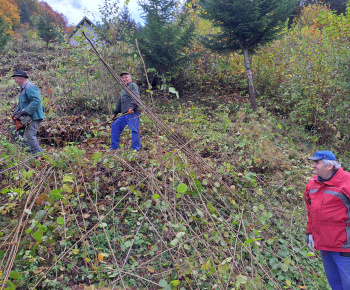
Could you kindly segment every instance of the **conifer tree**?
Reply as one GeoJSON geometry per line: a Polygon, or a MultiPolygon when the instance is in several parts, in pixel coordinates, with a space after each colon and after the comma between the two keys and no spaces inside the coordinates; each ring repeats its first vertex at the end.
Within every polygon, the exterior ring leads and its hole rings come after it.
{"type": "Polygon", "coordinates": [[[63,37],[62,36],[58,31],[57,27],[53,24],[53,20],[51,16],[46,14],[38,15],[35,19],[35,25],[37,29],[38,33],[38,34],[46,43],[47,49],[49,44],[50,43],[56,41],[63,41],[63,37]]]}
{"type": "Polygon", "coordinates": [[[259,46],[263,45],[276,38],[280,32],[285,27],[284,23],[290,14],[298,4],[299,0],[256,0],[252,1],[242,0],[201,0],[201,6],[203,9],[202,17],[213,21],[214,26],[220,27],[220,32],[215,35],[210,35],[205,39],[204,44],[213,51],[222,52],[228,52],[239,51],[243,52],[252,109],[256,110],[257,106],[252,76],[250,60],[250,53],[253,53],[259,46]]]}
{"type": "Polygon", "coordinates": [[[124,30],[126,30],[130,32],[134,32],[135,31],[137,27],[136,23],[132,18],[130,11],[127,5],[124,5],[119,16],[119,21],[121,25],[122,25],[124,30]]]}
{"type": "Polygon", "coordinates": [[[22,2],[20,6],[20,23],[24,24],[25,23],[30,23],[31,25],[31,12],[29,8],[27,3],[26,2],[22,2]]]}
{"type": "Polygon", "coordinates": [[[135,35],[138,41],[141,53],[144,55],[147,67],[156,69],[159,75],[165,77],[166,73],[173,72],[183,64],[191,59],[191,56],[185,53],[185,49],[189,47],[194,36],[194,31],[195,27],[193,23],[188,21],[187,15],[185,11],[178,11],[176,0],[150,0],[139,3],[144,12],[143,17],[145,21],[144,27],[138,29],[135,35]]]}

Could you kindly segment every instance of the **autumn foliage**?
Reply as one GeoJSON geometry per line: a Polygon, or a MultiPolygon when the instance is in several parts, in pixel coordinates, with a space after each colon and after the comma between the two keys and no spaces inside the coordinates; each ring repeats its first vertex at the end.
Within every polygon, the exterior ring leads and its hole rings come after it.
{"type": "Polygon", "coordinates": [[[16,4],[14,1],[8,0],[1,0],[0,3],[0,15],[3,19],[8,28],[7,33],[9,35],[13,35],[14,33],[14,29],[19,25],[20,21],[19,11],[16,4]]]}
{"type": "Polygon", "coordinates": [[[50,17],[55,24],[55,25],[60,27],[61,28],[66,32],[66,29],[68,25],[68,21],[67,17],[62,14],[55,11],[52,8],[47,2],[42,1],[42,2],[39,3],[39,7],[38,8],[39,14],[42,14],[50,16],[50,17]]]}
{"type": "Polygon", "coordinates": [[[29,1],[2,0],[0,2],[0,15],[4,22],[7,27],[7,35],[14,36],[15,30],[19,27],[20,23],[23,23],[22,19],[24,12],[20,10],[23,9],[24,4],[27,8],[31,16],[37,16],[41,15],[50,16],[54,25],[62,29],[67,34],[68,20],[66,16],[53,10],[51,6],[47,2],[29,1]]]}

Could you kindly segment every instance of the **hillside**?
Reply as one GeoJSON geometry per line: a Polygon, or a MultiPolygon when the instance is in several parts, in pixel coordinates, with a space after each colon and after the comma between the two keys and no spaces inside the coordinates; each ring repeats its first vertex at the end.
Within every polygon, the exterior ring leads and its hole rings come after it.
{"type": "MultiPolygon", "coordinates": [[[[154,123],[148,115],[142,114],[142,149],[138,155],[129,150],[130,136],[123,135],[123,153],[116,155],[104,152],[109,144],[109,125],[100,126],[101,120],[108,120],[108,115],[85,112],[81,115],[49,116],[41,125],[40,140],[46,151],[39,160],[27,155],[10,143],[8,130],[10,123],[10,110],[16,102],[16,95],[12,94],[2,95],[1,162],[2,205],[1,210],[3,267],[11,269],[10,280],[14,285],[55,288],[83,285],[115,285],[140,288],[205,287],[225,287],[275,288],[306,286],[310,289],[324,288],[326,284],[318,258],[309,252],[304,241],[305,212],[302,194],[307,179],[310,175],[310,166],[306,159],[315,149],[304,130],[261,109],[254,114],[244,105],[239,110],[229,111],[230,100],[224,97],[215,101],[208,97],[199,98],[186,96],[186,101],[173,99],[166,106],[158,102],[153,111],[161,123],[154,123]]],[[[143,93],[145,104],[153,102],[143,93]]]]}
{"type": "Polygon", "coordinates": [[[205,51],[193,63],[172,78],[165,90],[149,90],[141,60],[129,44],[121,41],[112,46],[98,47],[98,51],[116,74],[127,69],[141,89],[141,121],[142,149],[137,153],[130,150],[131,135],[128,129],[123,132],[120,153],[107,152],[110,142],[110,120],[121,86],[86,44],[80,46],[52,45],[48,50],[43,42],[34,38],[25,42],[20,39],[14,40],[2,54],[0,92],[0,234],[1,282],[9,289],[113,289],[329,289],[319,254],[310,252],[305,241],[306,212],[303,194],[306,183],[312,174],[309,158],[317,150],[334,150],[346,171],[350,169],[348,142],[349,126],[346,122],[348,101],[347,74],[339,71],[334,79],[328,71],[314,74],[320,78],[309,82],[308,64],[326,60],[336,66],[346,62],[349,56],[342,39],[333,40],[315,32],[313,38],[299,37],[313,31],[304,23],[257,53],[254,59],[257,89],[260,93],[259,106],[255,112],[250,108],[242,56],[237,54],[221,56],[205,51]],[[46,117],[39,127],[38,138],[45,152],[38,158],[26,153],[10,140],[11,116],[17,105],[18,89],[11,76],[16,69],[28,70],[30,80],[39,86],[46,117]],[[297,62],[294,48],[317,40],[323,36],[321,44],[334,45],[335,54],[327,59],[305,52],[304,58],[311,57],[312,61],[297,62]],[[313,101],[320,91],[319,103],[313,101]]]}

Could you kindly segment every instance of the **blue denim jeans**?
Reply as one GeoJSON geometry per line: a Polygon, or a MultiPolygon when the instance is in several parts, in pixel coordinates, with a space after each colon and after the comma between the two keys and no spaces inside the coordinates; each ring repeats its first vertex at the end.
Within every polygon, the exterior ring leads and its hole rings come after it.
{"type": "Polygon", "coordinates": [[[43,151],[39,144],[39,143],[36,136],[38,129],[39,123],[40,125],[41,120],[33,120],[28,124],[24,130],[17,130],[14,128],[11,133],[16,142],[17,143],[23,147],[29,152],[33,154],[41,153],[43,151]]]}
{"type": "Polygon", "coordinates": [[[337,252],[325,251],[321,250],[320,252],[324,268],[327,278],[332,290],[346,290],[350,289],[350,258],[349,253],[341,253],[337,252]]]}
{"type": "Polygon", "coordinates": [[[140,119],[139,115],[136,111],[135,113],[119,117],[112,125],[111,130],[111,148],[116,149],[120,148],[119,147],[120,141],[119,142],[120,136],[126,125],[128,125],[132,132],[132,144],[131,146],[133,150],[139,151],[141,147],[140,123],[140,119]]]}

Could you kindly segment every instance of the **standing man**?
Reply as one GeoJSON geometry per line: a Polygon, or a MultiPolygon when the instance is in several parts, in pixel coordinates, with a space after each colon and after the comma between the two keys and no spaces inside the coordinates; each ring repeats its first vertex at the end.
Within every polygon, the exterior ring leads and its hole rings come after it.
{"type": "MultiPolygon", "coordinates": [[[[124,89],[122,89],[114,113],[113,118],[115,118],[118,113],[126,114],[121,116],[112,124],[111,133],[111,145],[109,151],[116,150],[119,148],[120,141],[119,140],[122,132],[126,125],[128,125],[132,132],[132,144],[131,146],[134,151],[139,151],[141,147],[140,122],[140,110],[138,106],[128,94],[124,89]]],[[[120,74],[120,75],[123,82],[127,87],[140,97],[139,87],[134,83],[133,84],[131,76],[128,72],[124,72],[120,74]]]]}
{"type": "Polygon", "coordinates": [[[16,110],[13,115],[14,117],[18,119],[23,116],[30,116],[32,121],[28,124],[26,126],[23,133],[18,130],[14,129],[12,132],[13,137],[18,138],[18,136],[23,134],[24,142],[23,142],[26,147],[28,147],[28,151],[33,154],[41,153],[43,151],[39,144],[36,136],[40,122],[43,120],[44,116],[43,110],[41,102],[40,93],[37,87],[32,83],[28,81],[28,76],[25,71],[17,70],[13,76],[15,81],[20,87],[20,92],[18,105],[16,110]]]}
{"type": "Polygon", "coordinates": [[[314,175],[307,184],[304,194],[308,214],[307,229],[307,241],[309,248],[313,251],[316,249],[320,251],[326,276],[330,285],[333,290],[346,290],[350,289],[350,173],[343,170],[339,162],[331,151],[318,151],[308,160],[313,160],[312,166],[314,175]]]}

